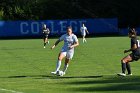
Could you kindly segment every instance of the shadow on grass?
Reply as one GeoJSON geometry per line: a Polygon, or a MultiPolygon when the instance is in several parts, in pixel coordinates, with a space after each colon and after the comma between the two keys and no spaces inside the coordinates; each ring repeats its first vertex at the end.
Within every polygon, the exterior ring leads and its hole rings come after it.
{"type": "Polygon", "coordinates": [[[33,49],[38,49],[33,47],[34,48],[30,47],[32,48],[10,48],[2,47],[0,50],[25,50],[30,49],[28,50],[33,49]]]}
{"type": "Polygon", "coordinates": [[[102,91],[100,92],[107,91],[120,91],[122,92],[129,91],[129,90],[137,92],[140,91],[140,76],[136,76],[124,77],[119,77],[115,76],[117,77],[111,76],[113,77],[103,78],[96,80],[79,81],[73,82],[67,82],[64,84],[68,84],[74,86],[78,86],[80,87],[75,87],[69,88],[70,91],[77,92],[95,92],[100,91],[98,92],[102,91]]]}
{"type": "Polygon", "coordinates": [[[63,76],[49,75],[28,75],[24,76],[26,75],[22,75],[20,76],[14,76],[0,77],[1,78],[30,78],[30,77],[34,79],[64,79],[77,78],[99,78],[104,76],[65,76],[61,77],[63,76]]]}
{"type": "Polygon", "coordinates": [[[76,92],[110,92],[114,91],[112,92],[117,92],[117,91],[122,93],[123,92],[129,91],[134,92],[139,92],[140,90],[140,76],[134,76],[120,77],[112,75],[104,76],[67,76],[61,77],[53,75],[29,75],[23,76],[25,75],[21,76],[23,75],[19,76],[14,76],[0,77],[1,78],[24,78],[41,79],[73,79],[78,78],[79,80],[75,79],[77,80],[68,81],[70,80],[61,82],[58,84],[66,85],[70,86],[67,91],[76,92]]]}
{"type": "Polygon", "coordinates": [[[103,92],[108,91],[115,91],[113,92],[118,91],[123,91],[119,93],[126,93],[126,91],[130,91],[130,90],[134,92],[135,91],[140,91],[140,85],[138,84],[117,84],[115,85],[108,86],[108,85],[101,87],[96,87],[98,86],[94,87],[88,87],[74,88],[69,89],[70,91],[77,92],[95,92],[99,91],[103,92]]]}
{"type": "Polygon", "coordinates": [[[52,79],[69,79],[82,78],[99,78],[104,76],[62,76],[64,77],[60,76],[52,75],[50,76],[48,76],[40,78],[35,78],[38,79],[43,79],[47,78],[52,79]]]}
{"type": "Polygon", "coordinates": [[[35,77],[43,77],[43,75],[34,75],[28,76],[22,75],[18,76],[19,75],[15,76],[10,76],[0,77],[1,78],[22,78],[35,77]]]}

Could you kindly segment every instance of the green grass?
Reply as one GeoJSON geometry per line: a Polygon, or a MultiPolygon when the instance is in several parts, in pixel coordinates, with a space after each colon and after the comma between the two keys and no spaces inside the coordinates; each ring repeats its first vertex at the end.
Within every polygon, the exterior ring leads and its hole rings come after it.
{"type": "MultiPolygon", "coordinates": [[[[81,38],[79,38],[80,44],[75,50],[75,54],[72,60],[65,76],[61,77],[58,77],[50,74],[50,72],[55,70],[55,68],[57,57],[63,43],[61,43],[53,50],[50,49],[51,45],[57,40],[55,39],[50,39],[50,46],[49,44],[45,50],[43,47],[43,43],[42,39],[36,39],[14,40],[0,40],[0,93],[76,93],[86,93],[90,92],[95,93],[135,93],[139,93],[140,89],[140,62],[135,62],[131,64],[133,76],[121,77],[117,77],[119,76],[115,75],[121,71],[120,62],[121,58],[128,54],[123,54],[123,50],[130,48],[130,41],[128,37],[99,37],[97,38],[87,38],[88,43],[83,44],[81,38]]],[[[62,65],[64,65],[64,59],[62,65]]]]}

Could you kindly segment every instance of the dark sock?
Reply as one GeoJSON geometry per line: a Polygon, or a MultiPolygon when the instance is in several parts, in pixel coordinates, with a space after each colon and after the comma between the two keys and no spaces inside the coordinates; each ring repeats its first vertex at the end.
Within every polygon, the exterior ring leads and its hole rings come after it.
{"type": "Polygon", "coordinates": [[[121,63],[122,67],[122,73],[126,74],[125,73],[126,67],[126,63],[121,62],[123,63],[121,63]]]}
{"type": "Polygon", "coordinates": [[[131,74],[131,68],[129,63],[127,61],[126,65],[126,69],[127,67],[128,74],[131,74]]]}
{"type": "Polygon", "coordinates": [[[46,43],[44,43],[44,46],[46,46],[46,43]]]}

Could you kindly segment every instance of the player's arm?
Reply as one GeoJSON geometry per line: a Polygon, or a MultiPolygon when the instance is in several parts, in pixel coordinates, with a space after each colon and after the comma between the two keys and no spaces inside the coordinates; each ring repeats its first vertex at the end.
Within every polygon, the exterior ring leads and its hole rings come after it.
{"type": "Polygon", "coordinates": [[[69,47],[72,48],[73,48],[79,45],[79,42],[78,41],[76,42],[71,46],[69,47]]]}
{"type": "Polygon", "coordinates": [[[89,34],[89,31],[86,29],[87,34],[89,34]]]}
{"type": "Polygon", "coordinates": [[[56,48],[54,47],[57,46],[60,41],[60,40],[59,38],[51,48],[52,49],[56,48]]]}
{"type": "Polygon", "coordinates": [[[48,27],[48,34],[50,34],[50,29],[48,27]]]}
{"type": "Polygon", "coordinates": [[[134,43],[133,47],[127,50],[124,50],[124,53],[130,52],[131,51],[137,49],[137,45],[135,44],[134,43]]]}
{"type": "Polygon", "coordinates": [[[79,44],[79,40],[78,42],[77,36],[74,36],[74,39],[75,43],[69,47],[72,48],[77,47],[79,44]]]}
{"type": "Polygon", "coordinates": [[[57,47],[58,43],[64,40],[65,35],[62,35],[55,43],[51,48],[52,49],[56,48],[55,47],[56,45],[57,47]]]}

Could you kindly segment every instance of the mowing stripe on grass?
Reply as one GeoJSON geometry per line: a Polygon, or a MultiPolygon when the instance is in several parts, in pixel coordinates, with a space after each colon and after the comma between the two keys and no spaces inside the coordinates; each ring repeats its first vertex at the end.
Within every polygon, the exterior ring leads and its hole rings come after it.
{"type": "Polygon", "coordinates": [[[2,91],[13,93],[22,93],[24,92],[13,91],[15,90],[10,90],[2,88],[0,88],[1,92],[2,91]]]}

